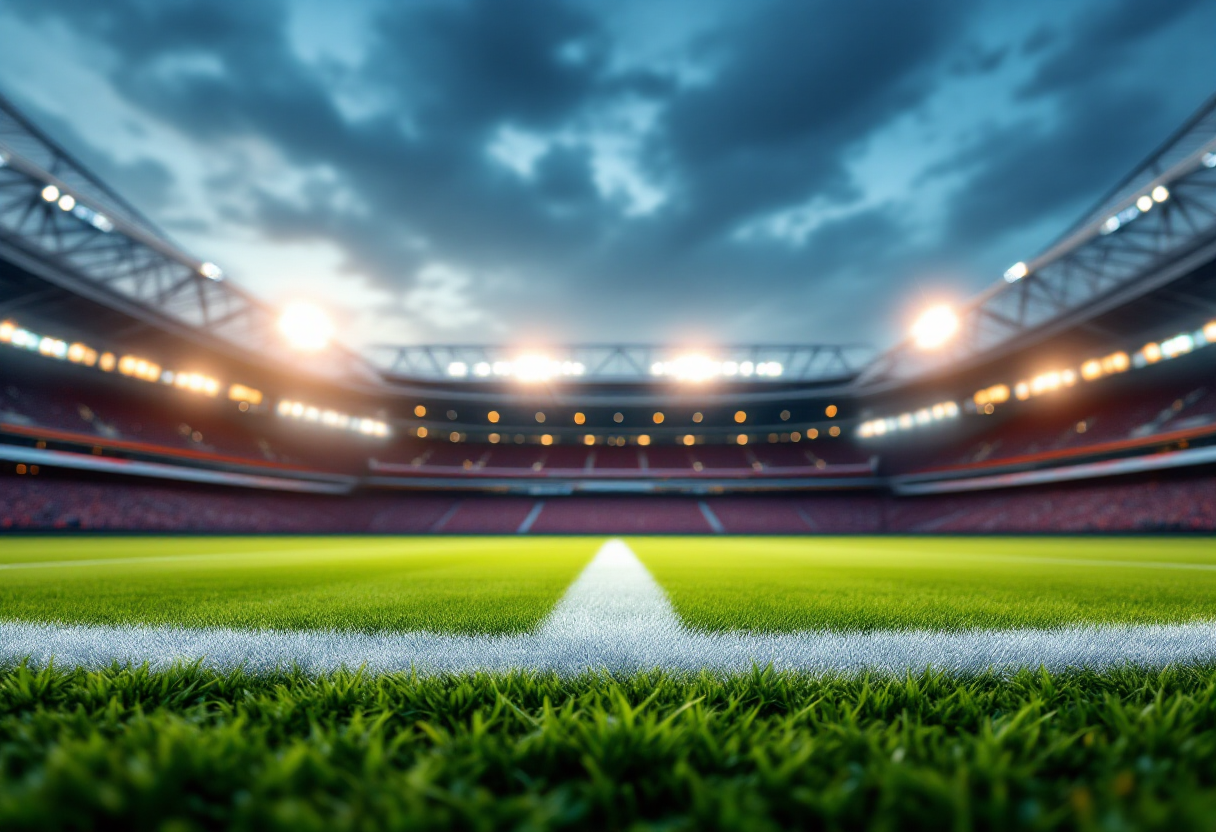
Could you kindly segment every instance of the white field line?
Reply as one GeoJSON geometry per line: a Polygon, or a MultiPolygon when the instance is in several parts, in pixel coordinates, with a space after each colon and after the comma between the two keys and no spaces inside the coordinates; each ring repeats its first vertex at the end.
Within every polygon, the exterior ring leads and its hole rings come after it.
{"type": "Polygon", "coordinates": [[[928,667],[965,672],[1041,666],[1053,670],[1075,667],[1148,666],[1216,660],[1216,622],[1167,625],[1081,626],[1045,629],[847,633],[807,632],[773,635],[742,632],[704,633],[685,627],[662,590],[623,541],[608,541],[535,633],[503,636],[465,636],[418,632],[373,635],[331,631],[257,631],[222,628],[68,625],[0,621],[0,661],[11,662],[28,657],[36,664],[95,667],[127,662],[162,667],[194,659],[216,668],[245,667],[256,672],[295,665],[311,673],[363,666],[372,673],[411,670],[424,674],[518,670],[551,671],[569,675],[591,670],[623,672],[656,668],[677,671],[747,671],[758,665],[814,672],[871,671],[896,674],[928,667]]]}

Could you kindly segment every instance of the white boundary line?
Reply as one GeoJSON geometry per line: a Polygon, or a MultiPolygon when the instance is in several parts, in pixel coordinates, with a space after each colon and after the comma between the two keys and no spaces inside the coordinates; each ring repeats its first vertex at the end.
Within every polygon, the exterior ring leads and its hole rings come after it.
{"type": "Polygon", "coordinates": [[[679,619],[666,595],[623,541],[610,540],[602,548],[535,633],[494,636],[445,635],[426,632],[375,635],[332,631],[258,631],[219,628],[71,625],[0,621],[0,661],[12,662],[27,658],[40,665],[52,661],[62,666],[102,667],[118,662],[164,667],[184,661],[198,661],[215,668],[245,667],[256,672],[294,666],[313,673],[363,666],[372,672],[412,670],[425,674],[523,670],[575,674],[591,670],[622,672],[645,670],[744,672],[758,666],[823,673],[870,671],[896,674],[928,667],[961,672],[1041,667],[1054,670],[1076,667],[1104,668],[1126,664],[1153,667],[1174,663],[1216,661],[1216,622],[1163,625],[1089,625],[1060,628],[947,632],[919,630],[860,633],[805,632],[785,634],[705,633],[687,628],[679,619]]]}

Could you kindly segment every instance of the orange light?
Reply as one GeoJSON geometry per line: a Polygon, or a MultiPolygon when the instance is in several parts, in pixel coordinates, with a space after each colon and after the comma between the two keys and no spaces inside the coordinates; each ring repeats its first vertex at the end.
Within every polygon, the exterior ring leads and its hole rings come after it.
{"type": "Polygon", "coordinates": [[[653,420],[655,424],[662,424],[665,418],[663,412],[656,412],[653,416],[653,420]]]}
{"type": "Polygon", "coordinates": [[[747,417],[745,411],[737,411],[734,415],[734,419],[736,423],[741,423],[745,422],[747,417]]]}
{"type": "Polygon", "coordinates": [[[695,444],[695,437],[690,434],[684,436],[682,441],[685,446],[691,446],[695,444]]]}
{"type": "Polygon", "coordinates": [[[418,427],[416,435],[420,438],[426,438],[428,434],[427,428],[423,427],[418,427]]]}
{"type": "Polygon", "coordinates": [[[239,384],[234,384],[229,387],[228,398],[231,400],[250,404],[255,406],[260,404],[263,400],[263,393],[259,390],[239,384]]]}
{"type": "Polygon", "coordinates": [[[487,415],[488,421],[493,424],[499,423],[500,416],[498,412],[491,410],[487,415]]]}
{"type": "Polygon", "coordinates": [[[552,435],[546,434],[541,436],[541,444],[547,446],[552,445],[553,441],[552,435]]]}
{"type": "Polygon", "coordinates": [[[840,434],[840,426],[832,425],[829,430],[829,435],[833,437],[838,437],[840,434]]]}
{"type": "Polygon", "coordinates": [[[584,436],[584,444],[590,446],[595,444],[595,436],[588,434],[584,436]]]}
{"type": "Polygon", "coordinates": [[[643,446],[648,446],[650,443],[650,437],[644,434],[637,437],[637,444],[643,446]]]}
{"type": "Polygon", "coordinates": [[[828,418],[833,418],[837,415],[838,410],[837,406],[833,404],[827,406],[825,413],[828,418]]]}
{"type": "Polygon", "coordinates": [[[414,409],[415,416],[421,418],[426,416],[427,409],[422,405],[417,405],[414,409]]]}
{"type": "Polygon", "coordinates": [[[584,424],[586,420],[585,415],[581,412],[576,412],[574,415],[574,422],[576,425],[580,425],[584,424]]]}
{"type": "Polygon", "coordinates": [[[737,444],[742,445],[746,445],[748,442],[748,436],[745,434],[739,434],[736,439],[737,444]]]}

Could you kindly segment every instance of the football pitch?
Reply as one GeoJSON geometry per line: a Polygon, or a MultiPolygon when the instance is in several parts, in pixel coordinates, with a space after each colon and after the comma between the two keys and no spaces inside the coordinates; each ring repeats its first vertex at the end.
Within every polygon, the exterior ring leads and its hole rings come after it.
{"type": "Polygon", "coordinates": [[[133,828],[172,821],[173,828],[583,828],[741,829],[906,827],[1077,828],[1165,826],[1216,828],[1216,545],[1202,538],[440,538],[9,537],[0,554],[0,828],[72,826],[100,816],[133,828]]]}

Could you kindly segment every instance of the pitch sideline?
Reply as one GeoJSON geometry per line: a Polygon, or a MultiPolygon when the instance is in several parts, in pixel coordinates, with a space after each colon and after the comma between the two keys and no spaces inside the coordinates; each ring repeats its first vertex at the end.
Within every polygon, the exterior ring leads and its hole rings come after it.
{"type": "Polygon", "coordinates": [[[784,634],[704,633],[685,626],[667,596],[623,540],[608,540],[535,632],[521,635],[449,635],[424,632],[373,635],[332,631],[287,631],[173,627],[76,625],[0,622],[0,663],[29,659],[35,664],[94,667],[130,663],[164,667],[188,660],[219,668],[246,667],[257,672],[292,666],[314,673],[361,666],[374,673],[411,670],[424,674],[522,670],[552,671],[567,675],[593,670],[620,672],[647,670],[737,672],[768,665],[781,670],[900,673],[932,667],[957,672],[1043,667],[1054,670],[1076,667],[1102,668],[1125,664],[1152,667],[1173,663],[1216,660],[1216,622],[1163,625],[1086,625],[1062,628],[949,632],[922,630],[857,633],[805,632],[784,634]]]}

